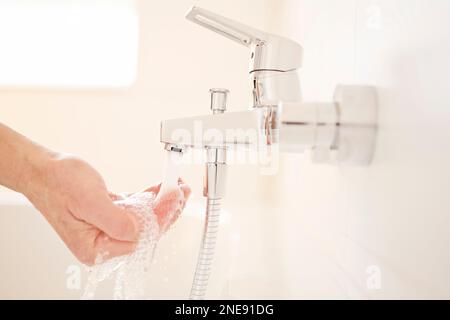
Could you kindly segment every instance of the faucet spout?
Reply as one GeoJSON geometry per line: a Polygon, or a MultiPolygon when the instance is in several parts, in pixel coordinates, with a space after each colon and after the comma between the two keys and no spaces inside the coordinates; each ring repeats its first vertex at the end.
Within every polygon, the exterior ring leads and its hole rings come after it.
{"type": "Polygon", "coordinates": [[[169,143],[166,143],[164,149],[167,151],[182,153],[185,152],[185,148],[184,146],[180,146],[169,143]]]}
{"type": "Polygon", "coordinates": [[[280,151],[295,152],[302,152],[306,149],[312,149],[318,147],[328,148],[332,146],[335,139],[337,127],[337,107],[335,103],[317,103],[281,104],[275,106],[260,108],[254,108],[250,110],[167,120],[161,122],[161,142],[173,146],[179,146],[197,148],[231,148],[235,150],[252,151],[259,151],[271,145],[276,145],[280,151]]]}

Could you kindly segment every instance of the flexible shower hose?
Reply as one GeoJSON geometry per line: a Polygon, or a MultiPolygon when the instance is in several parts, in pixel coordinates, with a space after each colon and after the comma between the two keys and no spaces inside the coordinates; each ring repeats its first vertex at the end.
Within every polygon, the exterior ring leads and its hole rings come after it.
{"type": "Polygon", "coordinates": [[[221,202],[221,198],[209,198],[208,196],[207,200],[205,221],[202,239],[193,282],[190,294],[190,300],[200,300],[204,298],[208,284],[210,274],[213,260],[220,220],[221,202]]]}

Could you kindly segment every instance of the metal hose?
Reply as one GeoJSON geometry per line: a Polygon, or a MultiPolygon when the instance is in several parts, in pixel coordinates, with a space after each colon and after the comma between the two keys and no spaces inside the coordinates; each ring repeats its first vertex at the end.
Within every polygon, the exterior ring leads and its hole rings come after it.
{"type": "Polygon", "coordinates": [[[221,203],[221,198],[207,198],[205,222],[201,244],[192,286],[190,294],[190,300],[200,300],[204,299],[207,288],[213,260],[219,226],[220,221],[221,203]]]}

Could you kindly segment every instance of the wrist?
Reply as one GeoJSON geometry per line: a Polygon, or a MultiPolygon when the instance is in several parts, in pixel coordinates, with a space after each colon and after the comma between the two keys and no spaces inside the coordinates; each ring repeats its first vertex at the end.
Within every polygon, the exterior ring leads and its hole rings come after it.
{"type": "Polygon", "coordinates": [[[59,155],[35,143],[19,133],[0,123],[0,153],[2,157],[0,164],[0,184],[8,188],[21,193],[29,198],[35,191],[39,192],[39,188],[45,184],[46,180],[46,174],[49,163],[59,155]]]}
{"type": "Polygon", "coordinates": [[[48,169],[52,162],[58,158],[58,154],[39,146],[35,146],[36,148],[28,153],[24,158],[23,169],[18,182],[18,191],[25,195],[31,202],[37,197],[42,197],[44,192],[46,192],[47,176],[48,169]]]}

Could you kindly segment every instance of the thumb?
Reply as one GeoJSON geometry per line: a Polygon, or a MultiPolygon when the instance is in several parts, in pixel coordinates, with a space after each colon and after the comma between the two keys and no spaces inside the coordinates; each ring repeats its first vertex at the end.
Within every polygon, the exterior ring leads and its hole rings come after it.
{"type": "Polygon", "coordinates": [[[123,241],[136,241],[139,236],[139,223],[135,215],[129,212],[125,209],[115,205],[108,195],[103,196],[105,197],[99,197],[95,203],[94,208],[92,208],[92,214],[87,217],[86,221],[96,226],[112,238],[123,241]]]}

